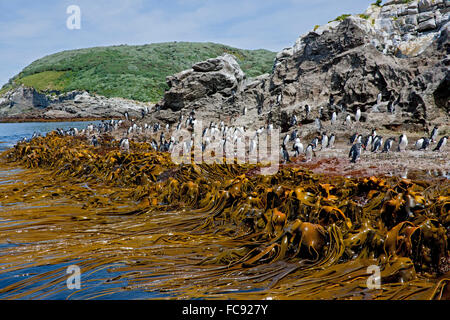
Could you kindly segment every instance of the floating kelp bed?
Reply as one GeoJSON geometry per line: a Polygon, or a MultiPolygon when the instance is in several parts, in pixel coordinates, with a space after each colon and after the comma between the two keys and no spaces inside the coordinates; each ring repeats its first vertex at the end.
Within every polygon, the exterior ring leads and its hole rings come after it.
{"type": "Polygon", "coordinates": [[[283,167],[273,176],[257,175],[258,167],[247,165],[173,165],[168,154],[152,152],[148,143],[131,143],[129,154],[120,152],[118,143],[105,136],[100,147],[92,147],[81,137],[61,137],[53,133],[18,145],[2,154],[1,171],[25,168],[0,177],[0,298],[9,299],[32,298],[150,298],[323,299],[450,299],[450,256],[449,252],[450,210],[449,181],[445,179],[415,181],[393,177],[370,177],[348,178],[317,175],[298,167],[283,167]],[[75,263],[81,268],[81,290],[69,290],[66,286],[66,266],[75,263]],[[372,266],[379,266],[381,274],[381,287],[368,289],[367,280],[372,274],[372,266]],[[24,270],[36,270],[25,277],[11,278],[24,270]]]}

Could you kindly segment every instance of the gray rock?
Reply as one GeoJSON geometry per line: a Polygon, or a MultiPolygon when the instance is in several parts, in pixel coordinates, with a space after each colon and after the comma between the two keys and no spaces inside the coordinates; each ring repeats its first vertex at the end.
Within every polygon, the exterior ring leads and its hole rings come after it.
{"type": "Polygon", "coordinates": [[[428,20],[433,19],[435,18],[435,14],[432,12],[425,12],[418,15],[418,23],[420,23],[428,20]]]}
{"type": "Polygon", "coordinates": [[[419,12],[423,12],[431,10],[432,4],[431,0],[421,0],[420,2],[419,0],[418,6],[419,12]]]}
{"type": "Polygon", "coordinates": [[[416,15],[410,15],[406,17],[405,23],[407,24],[416,25],[418,24],[417,19],[418,15],[414,14],[416,15]]]}
{"type": "Polygon", "coordinates": [[[407,14],[410,15],[415,15],[419,13],[418,9],[416,8],[408,8],[407,10],[407,14]]]}
{"type": "Polygon", "coordinates": [[[420,23],[417,30],[421,32],[427,31],[431,30],[436,29],[436,22],[434,18],[433,19],[425,21],[420,23]]]}
{"type": "Polygon", "coordinates": [[[213,100],[220,96],[224,100],[231,98],[241,89],[245,75],[240,68],[233,56],[226,54],[225,55],[194,64],[192,70],[182,72],[168,78],[167,82],[170,88],[164,96],[164,100],[161,104],[163,109],[169,109],[176,111],[192,106],[198,100],[203,98],[208,99],[214,96],[213,100]]]}

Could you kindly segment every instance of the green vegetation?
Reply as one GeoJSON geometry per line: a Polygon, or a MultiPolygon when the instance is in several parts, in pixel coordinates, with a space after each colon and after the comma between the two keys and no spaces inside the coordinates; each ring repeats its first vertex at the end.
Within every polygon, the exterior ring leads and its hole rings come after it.
{"type": "Polygon", "coordinates": [[[367,19],[369,19],[369,15],[363,14],[359,14],[358,16],[363,19],[369,20],[367,19]]]}
{"type": "Polygon", "coordinates": [[[321,25],[315,25],[313,30],[316,31],[320,26],[321,25]]]}
{"type": "Polygon", "coordinates": [[[233,54],[248,77],[253,77],[270,72],[276,53],[265,50],[243,50],[219,44],[209,43],[172,42],[136,46],[123,45],[119,46],[99,47],[60,52],[45,57],[35,61],[25,68],[0,90],[0,94],[7,91],[10,87],[22,84],[33,87],[39,91],[49,91],[54,90],[65,92],[76,90],[84,90],[109,97],[120,97],[142,101],[159,101],[167,87],[165,77],[189,68],[195,63],[227,53],[233,54]]]}
{"type": "Polygon", "coordinates": [[[329,21],[329,23],[335,21],[343,21],[350,16],[352,15],[349,14],[343,14],[341,15],[335,19],[331,21],[329,21]]]}
{"type": "Polygon", "coordinates": [[[380,7],[382,6],[382,0],[378,0],[374,3],[372,3],[372,5],[380,7]]]}

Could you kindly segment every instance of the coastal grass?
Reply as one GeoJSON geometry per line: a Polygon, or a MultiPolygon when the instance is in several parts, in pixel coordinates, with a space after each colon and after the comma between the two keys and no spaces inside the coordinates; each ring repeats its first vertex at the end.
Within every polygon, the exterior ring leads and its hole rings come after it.
{"type": "Polygon", "coordinates": [[[271,71],[276,53],[266,50],[245,50],[214,43],[170,42],[135,46],[125,45],[89,48],[59,52],[42,58],[35,61],[25,68],[6,85],[1,90],[23,84],[45,92],[51,91],[66,92],[74,90],[83,90],[108,97],[118,97],[147,102],[155,102],[161,99],[167,87],[166,77],[189,68],[195,63],[227,53],[234,55],[247,77],[254,77],[271,71]]]}

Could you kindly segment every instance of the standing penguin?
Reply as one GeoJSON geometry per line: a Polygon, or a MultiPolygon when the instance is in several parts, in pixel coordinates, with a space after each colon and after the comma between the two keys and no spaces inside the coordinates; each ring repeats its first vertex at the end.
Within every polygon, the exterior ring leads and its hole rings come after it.
{"type": "Polygon", "coordinates": [[[313,145],[311,144],[309,144],[306,149],[305,151],[306,161],[308,162],[312,160],[313,154],[313,145]]]}
{"type": "Polygon", "coordinates": [[[393,143],[395,140],[395,138],[388,138],[385,142],[382,152],[383,153],[388,153],[392,148],[393,143]]]}
{"type": "Polygon", "coordinates": [[[359,121],[361,117],[361,111],[359,107],[358,106],[355,116],[355,121],[358,122],[359,122],[359,121]]]}
{"type": "Polygon", "coordinates": [[[429,139],[425,137],[423,137],[416,141],[415,148],[418,150],[426,150],[428,147],[430,143],[429,139]]]}
{"type": "Polygon", "coordinates": [[[406,147],[408,143],[407,135],[403,134],[399,136],[398,151],[401,152],[406,150],[406,147]]]}
{"type": "Polygon", "coordinates": [[[96,137],[97,136],[93,136],[92,140],[91,141],[94,147],[97,147],[98,145],[98,141],[96,137]]]}
{"type": "Polygon", "coordinates": [[[328,146],[329,148],[333,148],[334,147],[335,139],[335,135],[336,134],[332,133],[329,139],[329,143],[328,146]]]}
{"type": "Polygon", "coordinates": [[[356,143],[355,142],[358,136],[358,134],[356,131],[350,138],[349,143],[350,141],[350,144],[356,143]]]}
{"type": "Polygon", "coordinates": [[[293,146],[293,150],[295,151],[295,156],[298,157],[300,153],[303,153],[303,148],[304,150],[303,144],[301,143],[299,138],[296,138],[295,142],[293,146]]]}
{"type": "Polygon", "coordinates": [[[129,147],[130,147],[128,138],[122,138],[120,142],[120,149],[121,149],[127,152],[129,151],[129,147]]]}
{"type": "Polygon", "coordinates": [[[286,145],[283,144],[281,150],[281,155],[284,161],[285,162],[283,163],[290,162],[289,154],[286,148],[286,145]]]}
{"type": "Polygon", "coordinates": [[[447,136],[443,136],[445,137],[442,137],[439,141],[437,145],[433,150],[434,151],[440,151],[444,148],[447,143],[449,137],[447,136]]]}
{"type": "Polygon", "coordinates": [[[357,143],[353,144],[350,150],[349,154],[349,158],[351,158],[350,162],[352,163],[356,163],[357,160],[360,159],[361,151],[361,145],[360,143],[357,143]]]}
{"type": "Polygon", "coordinates": [[[439,130],[437,126],[434,126],[434,127],[430,136],[431,143],[434,143],[436,140],[438,134],[438,130],[439,130]]]}
{"type": "Polygon", "coordinates": [[[297,129],[293,131],[290,136],[290,141],[295,141],[296,137],[297,139],[298,134],[298,130],[297,129]]]}
{"type": "Polygon", "coordinates": [[[291,135],[287,134],[284,139],[283,141],[283,145],[287,145],[288,141],[289,143],[290,136],[291,135]]]}
{"type": "Polygon", "coordinates": [[[346,125],[350,127],[351,127],[352,123],[350,114],[349,113],[346,117],[345,122],[346,125]]]}
{"type": "Polygon", "coordinates": [[[316,149],[319,143],[319,139],[320,138],[316,137],[311,141],[310,145],[311,144],[313,148],[313,150],[316,149]]]}
{"type": "Polygon", "coordinates": [[[331,119],[331,125],[335,126],[333,125],[335,124],[337,119],[337,115],[335,111],[333,111],[331,119]]]}
{"type": "Polygon", "coordinates": [[[322,149],[323,149],[327,148],[329,143],[329,139],[327,135],[325,134],[327,133],[323,133],[322,135],[321,146],[322,144],[322,149]]]}
{"type": "Polygon", "coordinates": [[[373,141],[373,139],[372,135],[367,135],[363,140],[362,146],[364,150],[371,149],[373,141]]]}
{"type": "Polygon", "coordinates": [[[380,136],[376,136],[373,142],[373,146],[371,151],[374,152],[376,152],[380,150],[383,144],[383,138],[380,136]]]}
{"type": "Polygon", "coordinates": [[[310,113],[311,109],[309,105],[305,105],[305,115],[307,119],[310,113]]]}

